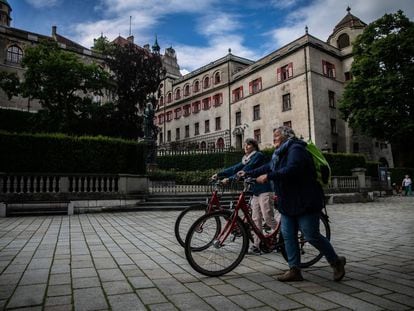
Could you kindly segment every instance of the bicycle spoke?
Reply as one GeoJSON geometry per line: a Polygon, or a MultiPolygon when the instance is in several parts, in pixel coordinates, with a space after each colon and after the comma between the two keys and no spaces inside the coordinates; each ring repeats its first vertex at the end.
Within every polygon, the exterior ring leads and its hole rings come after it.
{"type": "Polygon", "coordinates": [[[247,235],[244,228],[239,228],[240,224],[238,221],[235,225],[242,234],[239,236],[232,234],[228,235],[224,241],[219,242],[219,236],[227,221],[229,214],[221,212],[217,212],[202,217],[193,225],[188,234],[186,242],[186,256],[191,266],[197,271],[203,274],[211,276],[216,276],[224,274],[232,270],[240,263],[244,256],[245,250],[247,247],[247,235]],[[199,232],[195,230],[199,225],[198,222],[203,222],[203,230],[199,232]]]}

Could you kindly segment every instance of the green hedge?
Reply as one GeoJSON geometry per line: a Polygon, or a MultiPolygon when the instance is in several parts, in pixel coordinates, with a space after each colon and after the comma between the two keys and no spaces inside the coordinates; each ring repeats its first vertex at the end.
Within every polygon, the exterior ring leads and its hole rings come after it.
{"type": "MultiPolygon", "coordinates": [[[[367,168],[365,156],[361,154],[356,154],[334,153],[324,153],[326,159],[330,165],[332,173],[332,176],[352,176],[352,168],[367,168]]],[[[264,148],[263,153],[270,159],[275,148],[270,148],[265,150],[264,148]]],[[[377,172],[375,176],[379,175],[377,172]]]]}
{"type": "Polygon", "coordinates": [[[366,160],[364,155],[360,154],[356,154],[334,153],[324,153],[326,158],[331,167],[332,172],[332,176],[352,176],[352,169],[357,168],[366,168],[366,160]]]}
{"type": "MultiPolygon", "coordinates": [[[[242,150],[237,152],[204,153],[200,154],[186,154],[163,156],[157,158],[158,167],[163,170],[190,171],[202,171],[210,169],[214,169],[218,170],[222,168],[230,166],[240,162],[243,155],[242,150]]],[[[367,168],[367,163],[363,154],[326,153],[325,155],[331,167],[333,176],[348,176],[352,175],[351,169],[355,168],[367,168]]],[[[269,161],[275,148],[262,149],[262,151],[269,161]]]]}
{"type": "Polygon", "coordinates": [[[11,132],[31,132],[33,127],[33,119],[34,113],[23,111],[14,110],[6,109],[0,109],[0,130],[11,132]]]}
{"type": "Polygon", "coordinates": [[[162,170],[158,170],[149,173],[150,179],[155,181],[158,180],[174,180],[177,184],[194,185],[206,185],[213,174],[217,173],[217,169],[209,169],[202,171],[197,170],[195,171],[176,171],[172,170],[170,171],[162,170]]]}
{"type": "Polygon", "coordinates": [[[217,152],[213,153],[198,153],[190,154],[180,153],[175,155],[171,155],[159,156],[156,161],[160,169],[168,170],[173,169],[179,171],[202,171],[210,169],[217,169],[229,166],[234,164],[240,161],[243,153],[239,152],[217,152]]]}
{"type": "Polygon", "coordinates": [[[143,174],[146,172],[145,160],[146,156],[146,145],[132,141],[103,137],[74,137],[61,134],[28,134],[24,133],[20,134],[4,132],[0,132],[0,144],[4,152],[0,152],[0,172],[37,172],[60,173],[120,173],[143,174]]]}

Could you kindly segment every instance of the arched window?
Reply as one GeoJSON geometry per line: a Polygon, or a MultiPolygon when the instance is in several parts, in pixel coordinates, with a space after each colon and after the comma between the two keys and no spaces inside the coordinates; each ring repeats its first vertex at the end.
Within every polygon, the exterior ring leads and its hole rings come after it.
{"type": "Polygon", "coordinates": [[[221,81],[221,76],[220,72],[216,72],[214,75],[214,84],[219,84],[221,81]]]}
{"type": "Polygon", "coordinates": [[[210,78],[207,76],[206,76],[203,81],[203,88],[209,88],[210,86],[210,78]]]}
{"type": "Polygon", "coordinates": [[[199,82],[197,79],[194,83],[193,88],[193,92],[198,92],[200,91],[200,87],[199,82]]]}
{"type": "Polygon", "coordinates": [[[189,96],[190,94],[190,87],[188,84],[184,86],[184,96],[189,96]]]}
{"type": "Polygon", "coordinates": [[[21,62],[23,55],[23,51],[18,46],[14,45],[12,45],[7,49],[7,53],[6,60],[11,63],[15,63],[17,64],[21,63],[21,62]]]}
{"type": "Polygon", "coordinates": [[[170,91],[167,95],[167,103],[171,103],[172,101],[172,94],[170,91]]]}
{"type": "Polygon", "coordinates": [[[202,141],[200,144],[200,149],[206,149],[207,146],[205,141],[202,141]]]}
{"type": "Polygon", "coordinates": [[[181,92],[180,88],[177,88],[175,92],[175,100],[179,100],[181,97],[181,92]]]}
{"type": "Polygon", "coordinates": [[[159,99],[159,106],[163,106],[164,104],[164,98],[162,95],[159,99]]]}
{"type": "Polygon", "coordinates": [[[217,141],[216,144],[217,149],[224,149],[224,139],[220,137],[217,141]]]}
{"type": "Polygon", "coordinates": [[[340,49],[342,49],[346,47],[350,46],[350,42],[349,35],[345,33],[339,36],[337,42],[339,50],[340,49]]]}

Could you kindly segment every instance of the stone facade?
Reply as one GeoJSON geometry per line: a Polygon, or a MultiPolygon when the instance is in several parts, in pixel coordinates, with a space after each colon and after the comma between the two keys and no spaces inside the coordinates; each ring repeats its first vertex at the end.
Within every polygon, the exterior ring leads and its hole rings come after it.
{"type": "Polygon", "coordinates": [[[160,130],[158,142],[160,148],[190,148],[209,149],[227,147],[241,148],[245,137],[255,137],[263,148],[272,146],[272,129],[281,125],[291,126],[299,137],[313,140],[317,146],[327,151],[353,153],[364,153],[369,160],[380,160],[388,165],[393,166],[391,147],[383,142],[377,142],[353,132],[341,118],[336,105],[346,84],[352,78],[350,72],[352,61],[352,42],[363,30],[366,24],[352,14],[348,7],[348,13],[334,29],[327,42],[321,40],[309,34],[307,30],[304,35],[255,62],[229,54],[178,79],[166,78],[162,84],[156,120],[160,130]]]}

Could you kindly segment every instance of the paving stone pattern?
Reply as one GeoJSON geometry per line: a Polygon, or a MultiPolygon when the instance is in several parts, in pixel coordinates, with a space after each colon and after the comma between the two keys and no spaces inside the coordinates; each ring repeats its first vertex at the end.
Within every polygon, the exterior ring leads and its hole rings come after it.
{"type": "Polygon", "coordinates": [[[332,281],[332,270],[324,259],[313,267],[303,271],[305,282],[281,283],[275,278],[288,267],[281,254],[274,253],[258,256],[250,255],[245,257],[240,266],[227,275],[216,278],[209,278],[195,272],[186,261],[183,250],[176,241],[172,230],[178,211],[142,211],[138,212],[87,214],[68,216],[43,216],[0,219],[0,309],[9,310],[238,310],[414,310],[414,197],[381,197],[371,203],[328,205],[328,212],[331,222],[333,244],[338,253],[347,257],[346,276],[341,283],[332,281]]]}

